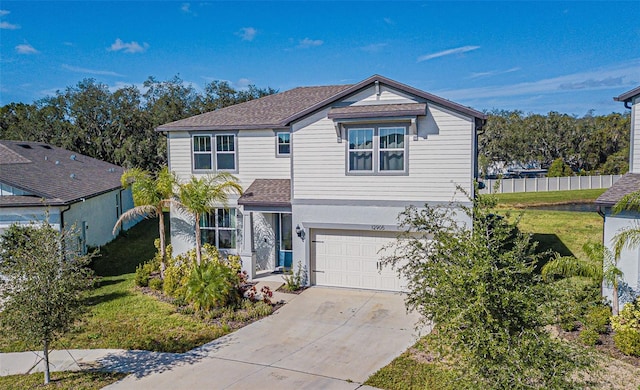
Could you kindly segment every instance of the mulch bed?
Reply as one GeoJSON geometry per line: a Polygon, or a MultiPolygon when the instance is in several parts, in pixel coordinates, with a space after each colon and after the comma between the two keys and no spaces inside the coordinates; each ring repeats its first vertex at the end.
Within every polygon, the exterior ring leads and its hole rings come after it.
{"type": "MultiPolygon", "coordinates": [[[[608,355],[615,359],[625,362],[634,366],[640,368],[640,357],[626,355],[619,351],[615,345],[611,332],[600,335],[598,343],[593,347],[598,351],[608,355]]],[[[578,343],[582,343],[578,339],[580,331],[579,330],[567,332],[558,327],[559,336],[564,339],[578,343]]]]}
{"type": "Polygon", "coordinates": [[[298,295],[308,288],[307,286],[301,288],[293,291],[286,289],[285,285],[282,285],[275,291],[288,294],[298,295]]]}

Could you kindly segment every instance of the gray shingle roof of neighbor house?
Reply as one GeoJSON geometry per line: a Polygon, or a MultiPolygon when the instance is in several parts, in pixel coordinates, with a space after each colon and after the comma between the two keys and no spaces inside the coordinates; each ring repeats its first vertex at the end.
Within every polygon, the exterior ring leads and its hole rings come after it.
{"type": "Polygon", "coordinates": [[[66,205],[116,189],[120,187],[120,178],[125,169],[118,166],[77,153],[43,143],[33,142],[0,140],[0,182],[24,191],[34,196],[0,196],[0,207],[56,205],[66,205]]]}
{"type": "Polygon", "coordinates": [[[627,102],[634,98],[636,96],[640,95],[640,86],[637,87],[618,96],[613,98],[615,102],[616,101],[623,102],[627,102]]]}
{"type": "Polygon", "coordinates": [[[627,173],[619,179],[616,183],[600,196],[596,199],[595,204],[603,206],[612,206],[622,199],[622,197],[632,192],[640,190],[640,174],[627,173]]]}
{"type": "Polygon", "coordinates": [[[256,179],[238,200],[238,204],[246,206],[279,207],[290,207],[291,203],[290,196],[291,192],[290,179],[256,179]]]}
{"type": "Polygon", "coordinates": [[[301,118],[362,90],[377,82],[400,90],[481,120],[486,120],[486,115],[473,109],[400,83],[382,76],[374,75],[356,84],[308,87],[299,87],[291,90],[249,101],[162,125],[157,127],[155,131],[218,130],[260,129],[269,128],[282,128],[301,118]]]}

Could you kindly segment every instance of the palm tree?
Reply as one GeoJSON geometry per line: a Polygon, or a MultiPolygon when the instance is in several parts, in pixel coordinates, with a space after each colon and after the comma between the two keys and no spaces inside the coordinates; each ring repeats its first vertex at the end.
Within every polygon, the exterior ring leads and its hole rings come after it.
{"type": "Polygon", "coordinates": [[[221,172],[214,175],[210,175],[199,178],[192,176],[190,181],[181,185],[179,193],[180,203],[180,207],[193,215],[195,219],[195,231],[196,257],[197,265],[201,265],[201,235],[200,222],[202,215],[209,214],[216,208],[216,204],[221,204],[226,207],[229,195],[233,193],[240,195],[242,194],[242,188],[237,178],[229,173],[221,172]]]}
{"type": "Polygon", "coordinates": [[[160,263],[161,278],[164,279],[164,274],[166,257],[165,236],[165,229],[163,209],[175,202],[175,190],[177,183],[177,179],[174,173],[169,171],[168,167],[164,166],[154,175],[145,170],[135,168],[125,171],[120,179],[123,187],[131,187],[135,207],[122,214],[115,224],[113,231],[114,235],[123,222],[132,219],[142,216],[146,218],[158,217],[158,227],[159,231],[161,264],[160,263]]]}
{"type": "Polygon", "coordinates": [[[622,272],[617,268],[615,259],[610,250],[600,243],[586,242],[582,248],[586,255],[586,259],[580,259],[573,256],[562,256],[558,255],[542,267],[542,275],[546,280],[552,275],[561,275],[567,277],[582,277],[592,279],[598,282],[600,285],[605,284],[612,287],[613,291],[612,306],[612,314],[617,315],[619,310],[618,295],[618,287],[619,281],[622,276],[622,272]]]}

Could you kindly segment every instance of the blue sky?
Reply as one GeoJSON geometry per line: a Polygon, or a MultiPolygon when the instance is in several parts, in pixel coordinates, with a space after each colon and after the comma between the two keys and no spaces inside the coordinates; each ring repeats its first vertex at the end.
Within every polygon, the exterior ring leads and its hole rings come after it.
{"type": "Polygon", "coordinates": [[[527,112],[545,113],[552,110],[581,116],[593,108],[597,114],[625,111],[622,105],[611,98],[640,85],[640,1],[612,2],[494,2],[368,1],[282,2],[73,1],[1,1],[0,8],[0,105],[17,102],[29,103],[72,85],[85,78],[93,78],[114,88],[134,84],[139,85],[151,75],[162,81],[177,75],[199,89],[212,80],[226,80],[239,89],[251,84],[283,91],[298,86],[355,83],[376,73],[480,110],[517,109],[527,112]]]}

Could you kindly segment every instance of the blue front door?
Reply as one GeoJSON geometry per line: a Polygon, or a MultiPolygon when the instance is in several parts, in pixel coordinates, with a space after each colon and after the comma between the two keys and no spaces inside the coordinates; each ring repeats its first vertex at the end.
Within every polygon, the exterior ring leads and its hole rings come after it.
{"type": "Polygon", "coordinates": [[[291,214],[279,214],[278,223],[279,227],[278,232],[278,267],[291,268],[293,263],[292,254],[292,219],[291,214]]]}

